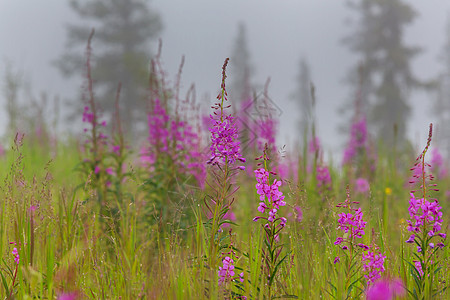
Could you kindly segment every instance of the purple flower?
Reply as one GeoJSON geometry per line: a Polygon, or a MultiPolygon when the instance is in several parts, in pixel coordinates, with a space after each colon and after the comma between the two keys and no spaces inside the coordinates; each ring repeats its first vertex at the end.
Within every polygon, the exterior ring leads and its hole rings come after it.
{"type": "Polygon", "coordinates": [[[82,117],[82,120],[83,122],[93,124],[94,120],[94,114],[89,112],[89,107],[85,105],[82,117]]]}
{"type": "MultiPolygon", "coordinates": [[[[155,99],[152,111],[148,114],[148,126],[149,130],[148,143],[147,149],[141,149],[141,161],[151,169],[159,161],[165,157],[169,156],[171,161],[173,161],[179,173],[187,175],[192,175],[196,180],[202,189],[206,178],[206,169],[204,164],[205,156],[202,151],[201,138],[192,126],[186,122],[178,119],[173,120],[161,103],[159,99],[155,99]]],[[[121,147],[112,149],[117,154],[121,147]]]]}
{"type": "Polygon", "coordinates": [[[340,262],[340,257],[338,256],[337,255],[334,259],[333,263],[335,264],[340,262]]]}
{"type": "Polygon", "coordinates": [[[111,149],[113,153],[117,154],[115,155],[120,155],[120,145],[112,145],[112,149],[111,149]]]}
{"type": "Polygon", "coordinates": [[[296,213],[296,219],[294,219],[298,222],[301,222],[303,218],[303,212],[301,208],[301,207],[296,205],[294,208],[294,209],[296,213]]]}
{"type": "Polygon", "coordinates": [[[222,260],[223,266],[221,267],[219,267],[218,276],[219,274],[219,280],[218,278],[219,285],[220,285],[228,281],[235,275],[234,268],[234,260],[227,256],[222,260]]]}
{"type": "Polygon", "coordinates": [[[317,186],[319,189],[323,187],[325,189],[331,190],[331,179],[330,175],[329,170],[326,166],[317,166],[316,172],[317,186]]]}
{"type": "Polygon", "coordinates": [[[368,287],[367,291],[366,292],[366,299],[369,300],[389,300],[393,299],[393,294],[389,286],[389,282],[383,280],[379,280],[381,281],[378,281],[374,284],[368,287]]]}
{"type": "Polygon", "coordinates": [[[256,221],[261,218],[265,219],[269,222],[264,225],[267,234],[273,236],[275,242],[279,242],[279,231],[285,227],[287,220],[285,217],[277,217],[277,214],[280,207],[286,205],[285,197],[279,189],[282,183],[275,178],[271,184],[270,174],[275,175],[275,173],[265,169],[267,165],[266,161],[268,160],[267,153],[267,144],[263,155],[257,159],[264,159],[264,168],[259,168],[254,171],[257,182],[255,186],[257,193],[259,196],[259,201],[258,211],[265,214],[268,209],[268,217],[256,217],[252,220],[256,221]],[[280,224],[276,225],[278,220],[280,224]]]}
{"type": "Polygon", "coordinates": [[[411,197],[409,202],[410,204],[409,208],[410,220],[407,221],[409,225],[408,230],[415,233],[422,232],[426,228],[432,226],[432,230],[428,234],[432,236],[441,230],[442,219],[442,215],[441,208],[437,201],[430,202],[425,199],[416,199],[413,193],[410,194],[411,197]]]}
{"type": "Polygon", "coordinates": [[[211,153],[211,157],[207,164],[222,163],[228,163],[232,165],[238,160],[245,163],[245,159],[241,157],[240,148],[240,143],[238,139],[238,133],[237,128],[235,124],[234,119],[230,114],[220,119],[211,115],[211,119],[213,124],[210,129],[211,135],[211,141],[212,143],[210,147],[211,153]]]}
{"type": "Polygon", "coordinates": [[[408,238],[409,239],[404,242],[408,243],[414,243],[415,237],[414,233],[413,235],[412,235],[408,238]]]}
{"type": "Polygon", "coordinates": [[[367,223],[367,222],[363,221],[363,214],[360,207],[359,209],[356,209],[354,215],[351,213],[341,213],[337,216],[339,216],[338,222],[339,224],[338,229],[342,230],[344,233],[348,233],[351,228],[351,238],[358,237],[356,238],[361,238],[365,234],[364,230],[367,223]]]}
{"type": "Polygon", "coordinates": [[[309,153],[311,153],[313,154],[319,151],[320,151],[321,146],[320,143],[320,139],[318,137],[314,137],[310,140],[309,145],[309,153]]]}
{"type": "Polygon", "coordinates": [[[264,213],[266,209],[268,209],[267,205],[263,202],[260,202],[259,206],[258,207],[258,211],[261,211],[259,212],[264,213]]]}
{"type": "Polygon", "coordinates": [[[369,250],[369,246],[366,245],[361,243],[359,243],[356,245],[364,250],[369,250]]]}
{"type": "Polygon", "coordinates": [[[286,202],[284,201],[284,197],[282,192],[277,189],[281,186],[281,182],[275,179],[271,185],[269,182],[269,172],[264,169],[265,168],[261,168],[254,171],[256,178],[257,182],[256,187],[258,195],[260,195],[260,200],[265,204],[263,205],[260,203],[258,210],[262,212],[261,209],[268,209],[268,207],[265,203],[271,204],[274,209],[279,209],[280,206],[285,206],[286,202]]]}
{"type": "Polygon", "coordinates": [[[383,279],[375,282],[367,288],[366,295],[366,300],[389,300],[394,298],[392,297],[402,297],[406,294],[405,289],[403,282],[399,279],[395,279],[391,280],[387,279],[383,279]]]}
{"type": "Polygon", "coordinates": [[[367,137],[367,131],[366,118],[362,117],[361,119],[353,123],[351,127],[350,140],[347,147],[344,152],[343,164],[347,164],[355,160],[358,154],[368,150],[367,137]]]}
{"type": "Polygon", "coordinates": [[[446,168],[444,160],[438,148],[433,148],[432,152],[431,165],[431,171],[441,179],[447,176],[448,172],[447,168],[446,168]]]}
{"type": "Polygon", "coordinates": [[[58,300],[74,300],[78,299],[78,293],[64,293],[60,295],[59,294],[58,300]]]}
{"type": "Polygon", "coordinates": [[[15,263],[18,264],[19,264],[20,258],[18,250],[15,246],[12,251],[12,254],[14,258],[15,263]]]}
{"type": "Polygon", "coordinates": [[[341,244],[344,240],[342,237],[338,237],[334,243],[336,245],[337,245],[341,244]]]}
{"type": "Polygon", "coordinates": [[[355,187],[356,192],[359,193],[364,194],[368,192],[370,187],[369,182],[364,178],[357,178],[355,182],[356,186],[355,187]]]}
{"type": "Polygon", "coordinates": [[[384,263],[386,256],[385,256],[380,253],[376,253],[373,251],[368,251],[367,255],[363,254],[362,258],[363,264],[363,270],[366,274],[363,276],[367,279],[368,285],[369,285],[376,281],[377,279],[381,278],[381,273],[385,271],[384,264],[384,263]]]}
{"type": "Polygon", "coordinates": [[[259,151],[264,151],[265,144],[271,145],[270,149],[271,153],[276,153],[275,141],[276,133],[278,122],[270,116],[268,116],[265,119],[257,121],[255,130],[257,137],[257,142],[259,151]]]}
{"type": "Polygon", "coordinates": [[[414,264],[416,269],[420,275],[421,276],[425,275],[424,274],[422,267],[422,265],[420,261],[413,261],[414,264]]]}

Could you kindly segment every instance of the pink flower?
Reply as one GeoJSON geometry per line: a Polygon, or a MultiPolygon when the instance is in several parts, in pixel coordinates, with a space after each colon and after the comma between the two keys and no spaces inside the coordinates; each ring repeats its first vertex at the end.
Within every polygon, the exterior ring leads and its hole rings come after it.
{"type": "Polygon", "coordinates": [[[245,159],[241,156],[240,149],[240,143],[238,139],[238,133],[237,128],[235,124],[234,119],[231,115],[227,115],[220,119],[216,116],[210,115],[213,125],[210,129],[211,135],[211,141],[212,143],[210,147],[211,153],[211,157],[207,164],[222,163],[227,162],[232,165],[238,160],[245,163],[245,159]]]}
{"type": "Polygon", "coordinates": [[[12,254],[14,258],[15,263],[18,264],[19,264],[20,258],[18,250],[16,247],[14,247],[12,253],[12,254]]]}
{"type": "Polygon", "coordinates": [[[426,228],[433,227],[428,233],[429,237],[439,233],[437,232],[441,230],[442,221],[443,223],[441,208],[436,200],[431,202],[425,199],[416,199],[412,192],[410,195],[410,207],[409,205],[410,220],[407,220],[408,225],[408,230],[415,233],[422,232],[426,228]]]}
{"type": "Polygon", "coordinates": [[[303,214],[302,210],[300,206],[295,206],[294,209],[296,212],[296,220],[297,222],[301,222],[303,218],[303,214]]]}
{"type": "Polygon", "coordinates": [[[218,276],[219,274],[219,285],[220,285],[230,280],[235,275],[234,268],[234,260],[227,256],[222,260],[223,266],[221,267],[219,267],[218,276]]]}
{"type": "Polygon", "coordinates": [[[326,189],[331,190],[331,179],[330,175],[329,170],[326,166],[317,166],[316,175],[317,182],[317,186],[320,190],[322,188],[326,189]]]}
{"type": "Polygon", "coordinates": [[[356,185],[355,188],[356,192],[359,193],[364,194],[368,192],[370,187],[369,182],[364,178],[358,178],[357,180],[356,178],[355,185],[356,185]]]}
{"type": "Polygon", "coordinates": [[[366,118],[362,117],[361,119],[353,123],[351,127],[351,133],[350,140],[347,147],[344,152],[343,164],[347,164],[355,160],[358,154],[368,150],[367,137],[367,131],[366,118]]]}
{"type": "Polygon", "coordinates": [[[70,293],[64,293],[60,295],[59,294],[58,300],[74,300],[78,299],[78,293],[74,292],[70,293]]]}
{"type": "Polygon", "coordinates": [[[418,261],[414,260],[413,262],[416,269],[420,275],[421,276],[425,275],[424,274],[422,267],[422,265],[420,261],[418,261]]]}
{"type": "Polygon", "coordinates": [[[110,175],[112,176],[116,175],[115,174],[112,168],[110,167],[109,167],[105,169],[105,172],[110,175]]]}
{"type": "Polygon", "coordinates": [[[381,278],[381,273],[385,271],[384,265],[384,261],[387,257],[380,253],[376,253],[369,250],[367,255],[363,254],[362,258],[363,262],[363,270],[366,274],[364,276],[367,280],[368,285],[374,283],[377,279],[381,278]]]}
{"type": "Polygon", "coordinates": [[[366,290],[366,300],[389,300],[395,297],[403,297],[405,294],[405,288],[401,280],[399,279],[387,280],[389,279],[384,279],[377,281],[366,290]]]}
{"type": "Polygon", "coordinates": [[[320,143],[320,139],[317,137],[315,137],[311,139],[309,143],[309,153],[311,153],[313,154],[319,151],[320,151],[321,146],[320,143]]]}

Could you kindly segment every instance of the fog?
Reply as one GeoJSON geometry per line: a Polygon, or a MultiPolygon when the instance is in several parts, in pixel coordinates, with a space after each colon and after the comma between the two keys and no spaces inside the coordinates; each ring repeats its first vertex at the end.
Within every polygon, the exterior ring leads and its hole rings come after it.
{"type": "MultiPolygon", "coordinates": [[[[234,0],[222,1],[200,0],[153,0],[148,4],[161,15],[164,27],[160,37],[163,43],[162,60],[169,78],[175,78],[181,58],[186,56],[181,86],[185,90],[194,82],[199,96],[204,95],[215,96],[220,86],[221,67],[225,58],[230,56],[237,33],[239,21],[246,25],[251,62],[255,70],[252,82],[261,85],[270,77],[269,95],[283,111],[279,135],[281,144],[290,143],[298,138],[293,131],[301,109],[290,99],[295,90],[300,58],[305,58],[309,63],[317,93],[317,107],[318,133],[327,151],[339,152],[348,137],[338,134],[337,127],[342,121],[337,111],[351,94],[351,88],[343,82],[349,70],[359,60],[340,40],[353,31],[346,20],[358,17],[346,6],[345,1],[267,0],[234,0]]],[[[33,93],[38,94],[44,91],[50,95],[58,95],[63,99],[76,98],[81,85],[81,78],[65,79],[51,63],[63,53],[66,40],[65,24],[79,22],[66,1],[57,0],[37,1],[33,0],[0,0],[0,79],[4,78],[4,67],[7,61],[14,69],[21,71],[28,82],[33,93]]],[[[430,79],[443,71],[437,58],[444,45],[446,18],[450,9],[450,2],[438,0],[410,0],[411,4],[419,14],[413,24],[406,29],[405,44],[420,46],[424,51],[413,60],[413,71],[420,79],[430,79]]],[[[409,104],[415,109],[409,123],[409,136],[414,144],[422,144],[427,134],[427,125],[434,120],[430,112],[431,95],[418,91],[412,91],[409,104]]],[[[5,130],[6,116],[2,109],[0,116],[0,134],[5,130]]],[[[0,105],[5,105],[3,93],[0,97],[0,105]]],[[[154,42],[153,52],[157,49],[154,42]]]]}

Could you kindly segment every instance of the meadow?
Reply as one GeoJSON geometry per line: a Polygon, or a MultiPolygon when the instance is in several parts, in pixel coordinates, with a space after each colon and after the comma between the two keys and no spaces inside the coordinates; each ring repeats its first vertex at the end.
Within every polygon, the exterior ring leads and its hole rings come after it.
{"type": "Polygon", "coordinates": [[[450,279],[447,241],[450,178],[438,149],[433,147],[432,126],[422,148],[388,146],[368,136],[364,114],[356,112],[347,138],[349,142],[342,159],[323,161],[324,152],[313,125],[303,137],[303,147],[279,147],[276,143],[276,118],[271,114],[269,98],[245,99],[240,103],[233,103],[226,98],[227,58],[217,79],[220,92],[203,117],[200,105],[188,94],[185,98],[179,97],[177,88],[164,86],[160,77],[149,90],[149,109],[146,135],[141,145],[129,140],[121,126],[119,110],[107,123],[95,101],[88,50],[86,85],[87,102],[81,117],[85,128],[82,138],[62,141],[50,136],[18,133],[0,157],[0,256],[0,298],[6,299],[366,299],[448,299],[447,283],[450,279]]]}

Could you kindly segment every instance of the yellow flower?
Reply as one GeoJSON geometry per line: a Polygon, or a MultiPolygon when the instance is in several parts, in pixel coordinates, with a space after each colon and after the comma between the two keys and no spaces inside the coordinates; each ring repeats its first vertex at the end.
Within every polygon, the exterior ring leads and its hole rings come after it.
{"type": "Polygon", "coordinates": [[[385,194],[389,196],[390,195],[392,194],[392,189],[390,187],[386,187],[385,190],[385,194]]]}

